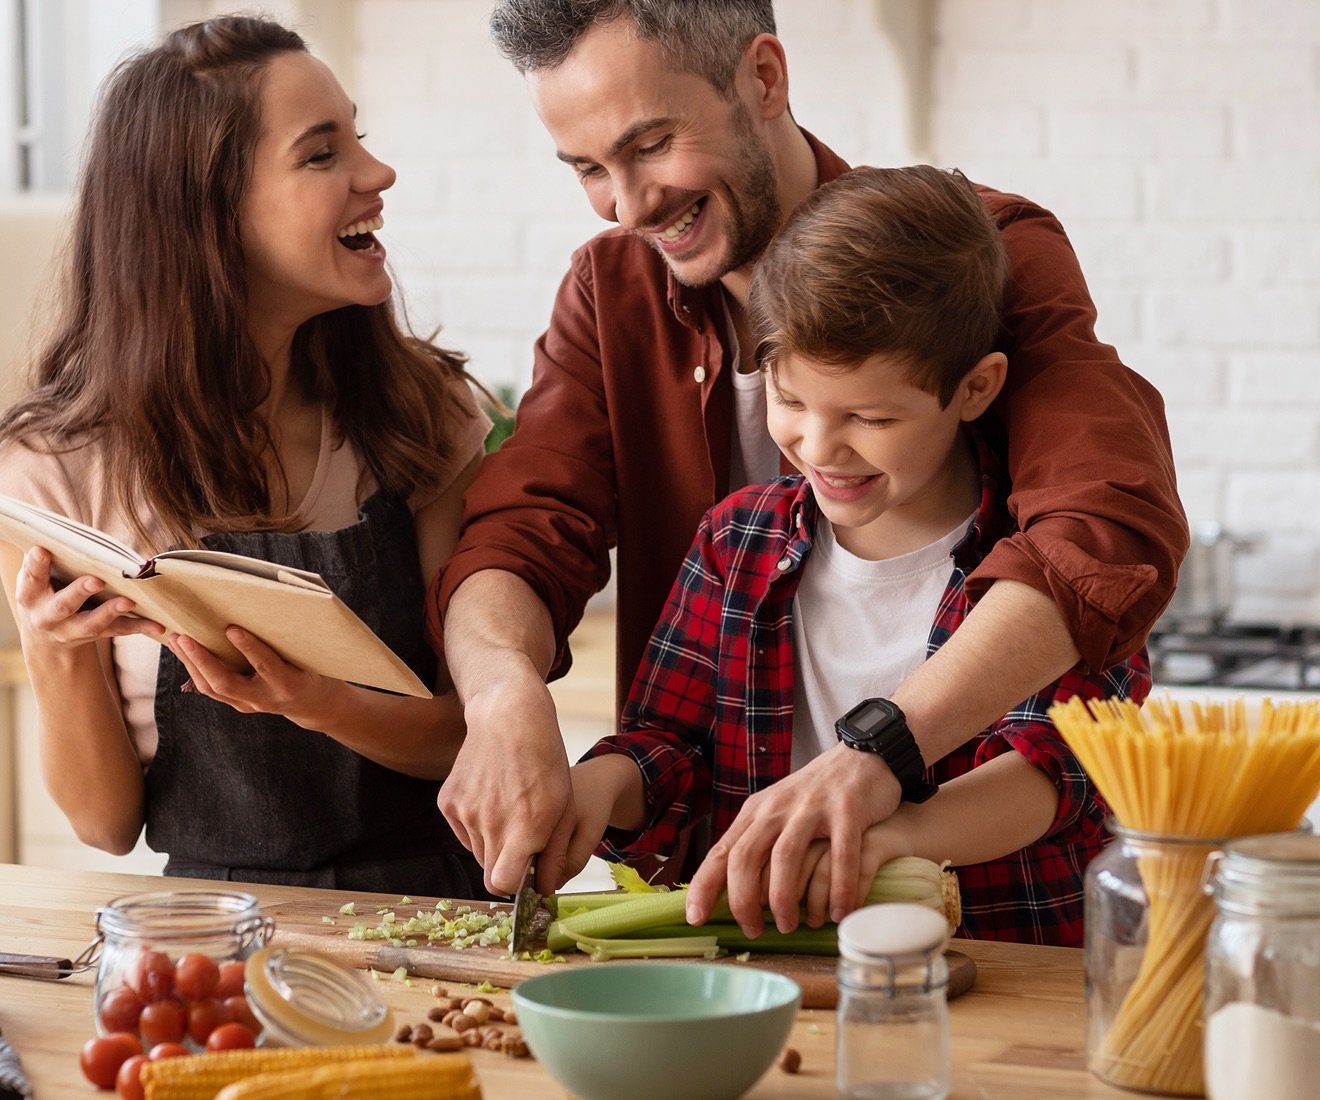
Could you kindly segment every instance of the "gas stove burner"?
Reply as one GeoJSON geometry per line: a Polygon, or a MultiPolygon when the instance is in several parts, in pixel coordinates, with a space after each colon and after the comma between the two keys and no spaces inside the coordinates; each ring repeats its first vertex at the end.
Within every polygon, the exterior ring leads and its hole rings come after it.
{"type": "Polygon", "coordinates": [[[1203,618],[1171,619],[1166,617],[1153,630],[1148,643],[1155,681],[1163,684],[1205,685],[1282,690],[1320,690],[1320,625],[1303,624],[1241,623],[1203,618]]]}

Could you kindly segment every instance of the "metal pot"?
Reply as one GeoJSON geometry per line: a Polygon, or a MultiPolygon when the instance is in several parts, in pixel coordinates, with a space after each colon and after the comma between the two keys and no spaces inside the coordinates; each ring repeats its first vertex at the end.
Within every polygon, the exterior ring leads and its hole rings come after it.
{"type": "Polygon", "coordinates": [[[1173,618],[1220,620],[1232,612],[1235,596],[1234,562],[1238,554],[1256,550],[1260,539],[1229,534],[1218,522],[1203,522],[1193,526],[1189,551],[1181,566],[1175,592],[1166,614],[1173,618]]]}

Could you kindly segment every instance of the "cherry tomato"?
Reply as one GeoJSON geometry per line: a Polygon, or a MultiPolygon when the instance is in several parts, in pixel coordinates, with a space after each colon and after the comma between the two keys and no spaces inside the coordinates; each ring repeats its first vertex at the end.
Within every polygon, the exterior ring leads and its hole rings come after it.
{"type": "Polygon", "coordinates": [[[141,1069],[149,1060],[147,1056],[139,1054],[129,1058],[120,1066],[114,1082],[115,1091],[120,1100],[144,1100],[144,1087],[141,1080],[141,1069]]]}
{"type": "Polygon", "coordinates": [[[161,1001],[169,997],[173,991],[174,979],[174,967],[168,956],[162,952],[145,948],[140,950],[129,967],[125,977],[126,984],[145,1002],[161,1001]]]}
{"type": "Polygon", "coordinates": [[[144,1053],[142,1044],[138,1035],[133,1032],[115,1032],[106,1037],[118,1041],[125,1046],[128,1051],[130,1056],[144,1053]]]}
{"type": "Polygon", "coordinates": [[[253,1032],[246,1027],[239,1023],[230,1022],[221,1025],[214,1030],[207,1039],[206,1046],[207,1051],[215,1051],[251,1048],[255,1046],[255,1037],[253,1032]]]}
{"type": "Polygon", "coordinates": [[[222,1000],[244,992],[245,963],[241,960],[229,960],[219,965],[219,982],[213,995],[222,1000]]]}
{"type": "Polygon", "coordinates": [[[80,1066],[85,1077],[100,1089],[110,1090],[115,1086],[116,1075],[123,1063],[131,1057],[141,1054],[141,1047],[135,1037],[121,1033],[106,1036],[100,1036],[90,1039],[84,1044],[80,1053],[80,1066]]]}
{"type": "Polygon", "coordinates": [[[193,1002],[187,1006],[187,1032],[190,1039],[199,1046],[203,1046],[212,1031],[221,1024],[229,1022],[233,1019],[225,1004],[213,998],[193,1002]]]}
{"type": "Polygon", "coordinates": [[[137,1032],[139,1017],[143,1007],[143,1002],[133,990],[125,985],[109,991],[102,1000],[99,1013],[101,1027],[106,1032],[137,1032]]]}
{"type": "Polygon", "coordinates": [[[184,1006],[178,1001],[163,1000],[154,1002],[145,1006],[139,1020],[139,1029],[144,1044],[149,1047],[162,1043],[180,1043],[186,1033],[187,1015],[184,1006]]]}
{"type": "Polygon", "coordinates": [[[167,1058],[181,1056],[187,1056],[191,1054],[188,1048],[181,1043],[167,1042],[161,1042],[150,1048],[147,1056],[152,1062],[167,1058]]]}
{"type": "Polygon", "coordinates": [[[198,954],[187,954],[180,957],[174,965],[174,986],[180,996],[187,1001],[198,1001],[213,996],[220,981],[220,972],[218,964],[206,955],[198,954]]]}
{"type": "Polygon", "coordinates": [[[245,996],[241,994],[224,999],[223,1006],[227,1014],[229,1021],[240,1023],[255,1034],[259,1034],[262,1029],[262,1025],[253,1012],[245,996]]]}

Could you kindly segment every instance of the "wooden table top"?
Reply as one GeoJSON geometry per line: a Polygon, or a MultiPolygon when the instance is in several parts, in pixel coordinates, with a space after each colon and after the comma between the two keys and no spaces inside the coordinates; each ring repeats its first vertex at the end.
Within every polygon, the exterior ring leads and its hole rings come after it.
{"type": "MultiPolygon", "coordinates": [[[[974,988],[951,1003],[953,1086],[950,1100],[1077,1100],[1081,1098],[1130,1098],[1135,1095],[1106,1085],[1086,1071],[1082,955],[1077,949],[1035,947],[959,940],[954,946],[977,960],[978,972],[974,988]]],[[[120,895],[172,888],[201,888],[201,884],[145,876],[45,870],[26,866],[0,865],[0,952],[74,957],[93,940],[95,910],[120,895]]],[[[77,1051],[93,1033],[93,971],[54,983],[0,975],[0,1030],[18,1053],[39,1100],[103,1097],[80,1074],[77,1051]]],[[[773,1067],[747,1095],[750,1100],[833,1100],[835,1019],[829,1010],[802,1010],[787,1042],[802,1055],[802,1072],[791,1076],[773,1067]]],[[[535,1061],[478,1050],[470,1052],[487,1100],[566,1096],[535,1061]]],[[[433,1003],[431,980],[417,979],[411,985],[383,979],[379,986],[399,1023],[420,1023],[433,1003]]],[[[255,894],[264,905],[318,896],[330,914],[352,896],[338,892],[231,884],[255,894]]]]}

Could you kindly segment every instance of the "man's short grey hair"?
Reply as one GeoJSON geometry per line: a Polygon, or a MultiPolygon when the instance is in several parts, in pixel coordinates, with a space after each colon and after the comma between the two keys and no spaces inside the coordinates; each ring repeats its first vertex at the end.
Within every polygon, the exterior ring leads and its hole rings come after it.
{"type": "Polygon", "coordinates": [[[666,51],[675,70],[703,76],[723,97],[731,97],[737,67],[750,40],[762,33],[776,33],[772,0],[499,0],[490,19],[491,35],[499,51],[522,73],[550,70],[561,64],[590,29],[622,19],[632,24],[642,39],[656,42],[666,51]]]}

